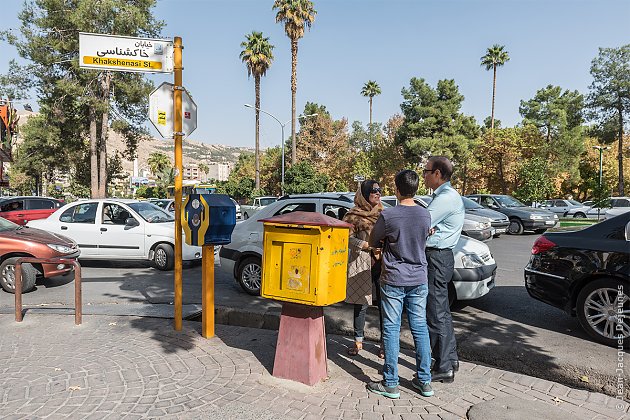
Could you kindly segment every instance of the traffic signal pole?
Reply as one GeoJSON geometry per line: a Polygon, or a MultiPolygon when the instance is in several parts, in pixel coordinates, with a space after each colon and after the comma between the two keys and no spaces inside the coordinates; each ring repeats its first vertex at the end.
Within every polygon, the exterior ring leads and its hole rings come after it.
{"type": "Polygon", "coordinates": [[[181,37],[174,37],[174,90],[173,94],[174,106],[174,143],[175,165],[175,249],[174,272],[174,329],[179,332],[182,328],[182,288],[183,284],[182,275],[182,223],[181,219],[182,209],[182,182],[183,176],[182,153],[182,94],[183,86],[182,73],[183,69],[182,62],[182,54],[183,46],[181,37]]]}

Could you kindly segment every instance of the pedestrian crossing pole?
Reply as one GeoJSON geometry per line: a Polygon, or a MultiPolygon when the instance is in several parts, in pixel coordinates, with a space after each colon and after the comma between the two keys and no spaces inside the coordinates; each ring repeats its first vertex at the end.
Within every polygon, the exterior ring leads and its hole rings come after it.
{"type": "Polygon", "coordinates": [[[183,86],[182,73],[183,69],[182,62],[182,54],[183,46],[181,37],[174,37],[174,91],[173,95],[174,105],[174,120],[173,125],[175,164],[175,249],[174,272],[174,329],[179,332],[182,328],[182,288],[183,284],[182,275],[182,223],[181,219],[182,209],[182,181],[183,177],[182,158],[182,94],[183,86]]]}

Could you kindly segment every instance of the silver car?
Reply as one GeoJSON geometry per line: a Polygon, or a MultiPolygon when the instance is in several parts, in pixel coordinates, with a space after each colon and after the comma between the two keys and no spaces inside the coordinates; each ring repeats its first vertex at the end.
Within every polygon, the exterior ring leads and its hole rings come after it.
{"type": "MultiPolygon", "coordinates": [[[[232,243],[222,246],[219,253],[221,269],[233,276],[245,291],[252,295],[260,295],[262,265],[263,243],[263,224],[259,220],[281,214],[297,211],[317,212],[340,218],[353,206],[353,194],[322,193],[318,194],[285,196],[255,213],[252,217],[237,224],[232,234],[232,243]]],[[[488,293],[495,286],[496,264],[487,245],[474,239],[462,236],[454,250],[455,266],[453,281],[449,283],[450,301],[476,299],[488,293]]]]}
{"type": "Polygon", "coordinates": [[[540,208],[546,209],[558,215],[558,217],[565,217],[569,211],[585,206],[579,202],[574,200],[566,199],[553,199],[551,200],[546,200],[541,204],[540,208]]]}

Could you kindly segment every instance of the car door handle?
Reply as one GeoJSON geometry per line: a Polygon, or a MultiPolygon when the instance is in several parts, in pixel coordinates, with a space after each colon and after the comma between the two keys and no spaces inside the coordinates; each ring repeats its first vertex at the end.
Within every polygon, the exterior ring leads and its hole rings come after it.
{"type": "Polygon", "coordinates": [[[61,230],[66,230],[69,228],[66,226],[61,226],[61,230]]]}
{"type": "Polygon", "coordinates": [[[24,217],[24,214],[17,214],[17,217],[24,217]]]}
{"type": "Polygon", "coordinates": [[[103,232],[107,231],[107,228],[103,227],[102,228],[101,226],[100,231],[103,232]]]}

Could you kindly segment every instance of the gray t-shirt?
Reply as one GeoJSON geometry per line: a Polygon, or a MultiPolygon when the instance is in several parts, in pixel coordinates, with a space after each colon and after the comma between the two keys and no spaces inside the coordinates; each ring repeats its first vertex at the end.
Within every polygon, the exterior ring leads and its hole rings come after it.
{"type": "Polygon", "coordinates": [[[424,208],[418,205],[410,206],[397,205],[383,210],[373,228],[369,240],[370,247],[383,247],[382,258],[382,268],[380,282],[396,286],[415,286],[427,283],[427,264],[425,252],[425,246],[431,223],[430,213],[424,208]]]}

